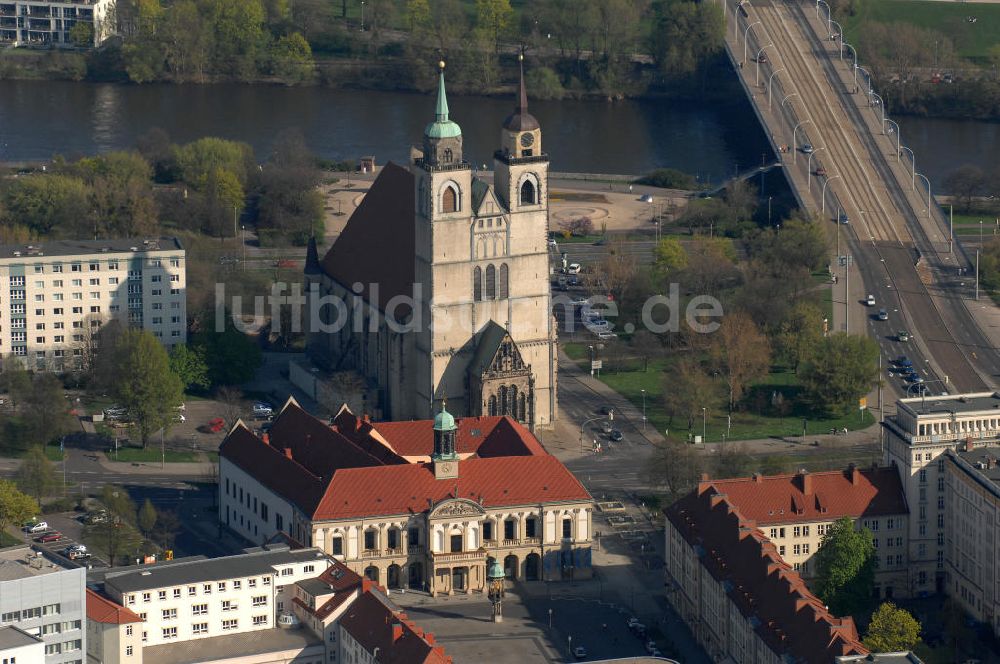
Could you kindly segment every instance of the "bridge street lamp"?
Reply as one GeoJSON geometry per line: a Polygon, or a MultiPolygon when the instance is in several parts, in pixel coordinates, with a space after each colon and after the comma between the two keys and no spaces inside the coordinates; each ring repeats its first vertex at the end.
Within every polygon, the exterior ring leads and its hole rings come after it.
{"type": "Polygon", "coordinates": [[[776,75],[781,72],[785,72],[787,70],[785,68],[781,68],[776,70],[769,76],[768,83],[768,92],[769,112],[771,109],[772,92],[773,84],[773,80],[776,75]]]}
{"type": "Polygon", "coordinates": [[[871,95],[872,99],[877,98],[878,100],[878,106],[881,110],[881,119],[883,127],[885,122],[885,105],[883,100],[879,94],[872,92],[871,95]]]}
{"type": "MultiPolygon", "coordinates": [[[[836,35],[839,42],[843,44],[843,30],[841,25],[836,21],[831,19],[829,22],[832,25],[836,25],[838,29],[839,34],[836,35]]],[[[833,38],[836,34],[830,34],[830,37],[833,38]]]]}
{"type": "Polygon", "coordinates": [[[855,48],[851,44],[841,40],[841,59],[843,59],[843,48],[846,47],[851,49],[854,59],[854,66],[853,64],[854,71],[855,85],[857,81],[856,82],[857,71],[856,73],[857,65],[857,54],[855,48]]]}
{"type": "Polygon", "coordinates": [[[832,27],[830,26],[830,22],[832,18],[831,10],[829,4],[824,0],[817,0],[816,5],[816,9],[817,19],[821,20],[821,16],[819,10],[819,5],[821,4],[825,5],[827,9],[828,21],[828,32],[832,30],[832,27]]]}
{"type": "Polygon", "coordinates": [[[793,129],[793,164],[797,163],[797,151],[798,147],[797,140],[797,130],[801,127],[806,124],[812,124],[812,120],[807,119],[798,123],[793,129]]]}
{"type": "MultiPolygon", "coordinates": [[[[927,188],[927,216],[930,217],[931,213],[931,206],[932,202],[931,187],[930,183],[927,177],[920,173],[915,173],[915,176],[922,178],[926,184],[927,188]]],[[[982,222],[980,221],[981,230],[980,233],[980,243],[982,243],[982,222]]]]}
{"type": "Polygon", "coordinates": [[[915,156],[912,150],[905,146],[900,146],[900,151],[905,150],[910,153],[911,169],[911,190],[915,188],[915,156]]]}
{"type": "Polygon", "coordinates": [[[813,152],[808,155],[807,178],[807,191],[811,191],[811,177],[813,172],[811,164],[812,159],[815,154],[822,150],[827,149],[824,147],[818,147],[813,152]]]}
{"type": "MultiPolygon", "coordinates": [[[[835,175],[824,180],[821,197],[822,199],[822,204],[821,211],[825,214],[825,194],[827,186],[834,179],[843,178],[839,175],[835,175]]],[[[837,222],[839,225],[839,218],[837,222]]]]}
{"type": "MultiPolygon", "coordinates": [[[[886,118],[884,122],[893,125],[896,138],[896,149],[897,163],[900,158],[900,144],[901,138],[900,133],[900,129],[899,124],[892,120],[893,119],[886,118]]],[[[883,134],[885,131],[883,123],[883,134]]]]}
{"type": "Polygon", "coordinates": [[[869,72],[862,66],[856,64],[855,79],[855,83],[857,82],[856,79],[857,71],[861,70],[860,71],[864,73],[868,88],[867,94],[870,96],[872,94],[873,90],[871,83],[871,76],[869,72]]]}
{"type": "Polygon", "coordinates": [[[761,25],[761,21],[755,21],[747,26],[744,36],[744,51],[742,63],[745,64],[747,59],[747,55],[748,39],[749,31],[756,25],[761,25]]]}
{"type": "Polygon", "coordinates": [[[757,53],[756,60],[755,85],[759,87],[760,60],[764,50],[767,48],[774,47],[773,43],[770,43],[762,47],[761,47],[757,53]]]}

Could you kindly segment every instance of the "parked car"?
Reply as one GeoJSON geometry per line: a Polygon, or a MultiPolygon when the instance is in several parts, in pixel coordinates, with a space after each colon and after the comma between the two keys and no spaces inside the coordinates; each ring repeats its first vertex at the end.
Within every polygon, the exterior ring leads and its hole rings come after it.
{"type": "Polygon", "coordinates": [[[888,319],[888,314],[886,310],[884,309],[880,309],[877,314],[877,319],[880,321],[887,321],[888,319]]]}
{"type": "Polygon", "coordinates": [[[217,417],[212,419],[205,425],[205,429],[210,433],[217,433],[221,431],[225,426],[225,422],[222,417],[217,417]]]}
{"type": "Polygon", "coordinates": [[[186,422],[186,417],[183,413],[179,412],[178,412],[173,415],[173,420],[179,422],[186,422]]]}
{"type": "Polygon", "coordinates": [[[912,367],[913,365],[912,361],[908,357],[904,355],[900,355],[894,362],[901,367],[912,367]]]}
{"type": "Polygon", "coordinates": [[[39,533],[47,531],[49,527],[46,521],[40,521],[36,522],[30,522],[25,524],[24,528],[25,532],[32,533],[39,533]]]}
{"type": "Polygon", "coordinates": [[[907,330],[901,330],[897,332],[897,340],[904,343],[909,342],[911,337],[907,330]]]}
{"type": "Polygon", "coordinates": [[[801,146],[801,149],[802,153],[806,154],[810,154],[814,152],[814,147],[810,144],[806,143],[801,146]]]}
{"type": "Polygon", "coordinates": [[[643,194],[640,198],[641,201],[647,203],[652,203],[654,199],[652,198],[654,197],[650,194],[643,194]]]}
{"type": "Polygon", "coordinates": [[[617,429],[614,429],[610,432],[609,437],[612,442],[618,442],[622,441],[624,436],[621,431],[617,429]]]}
{"type": "Polygon", "coordinates": [[[767,54],[763,52],[762,51],[757,60],[758,63],[763,64],[768,62],[767,54]]]}
{"type": "Polygon", "coordinates": [[[841,212],[838,218],[838,222],[841,224],[849,224],[849,218],[846,212],[841,212]]]}
{"type": "Polygon", "coordinates": [[[557,249],[558,247],[556,239],[550,237],[547,242],[548,247],[553,249],[557,249]]]}
{"type": "Polygon", "coordinates": [[[876,303],[875,298],[873,294],[869,294],[866,299],[866,305],[869,306],[875,306],[876,303]]]}
{"type": "Polygon", "coordinates": [[[601,424],[602,433],[609,434],[613,431],[613,429],[611,422],[607,420],[603,420],[601,424]]]}
{"type": "Polygon", "coordinates": [[[566,269],[566,273],[570,275],[576,275],[580,273],[582,269],[581,265],[577,263],[570,263],[566,269]]]}
{"type": "Polygon", "coordinates": [[[598,339],[604,341],[609,341],[618,338],[618,334],[609,330],[601,331],[595,333],[598,339]]]}
{"type": "Polygon", "coordinates": [[[273,416],[273,407],[269,404],[265,402],[258,402],[252,405],[252,413],[255,418],[265,419],[273,416]]]}
{"type": "Polygon", "coordinates": [[[41,543],[55,542],[63,538],[63,535],[57,531],[50,531],[34,539],[36,542],[41,543]]]}
{"type": "Polygon", "coordinates": [[[584,307],[589,305],[589,299],[585,297],[577,297],[570,301],[570,305],[576,307],[584,307]]]}
{"type": "Polygon", "coordinates": [[[107,512],[103,510],[95,511],[85,514],[82,519],[84,524],[91,525],[107,522],[108,518],[107,512]]]}
{"type": "Polygon", "coordinates": [[[580,660],[584,659],[588,656],[588,652],[584,646],[576,646],[573,651],[574,657],[580,660]]]}

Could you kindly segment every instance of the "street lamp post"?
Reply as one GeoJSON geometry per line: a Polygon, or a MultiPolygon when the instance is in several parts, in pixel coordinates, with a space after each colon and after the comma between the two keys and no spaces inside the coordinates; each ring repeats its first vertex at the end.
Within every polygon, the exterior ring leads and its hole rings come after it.
{"type": "Polygon", "coordinates": [[[743,58],[742,62],[745,64],[747,57],[748,35],[753,26],[761,24],[761,21],[755,21],[747,26],[744,36],[744,51],[743,58]]]}
{"type": "Polygon", "coordinates": [[[808,155],[807,176],[807,190],[811,192],[811,178],[813,170],[812,169],[811,163],[813,156],[821,150],[827,149],[825,147],[816,148],[816,149],[808,155]]]}
{"type": "Polygon", "coordinates": [[[360,31],[364,32],[364,12],[365,2],[366,1],[362,0],[360,4],[361,10],[361,24],[360,31]]]}
{"type": "MultiPolygon", "coordinates": [[[[839,175],[833,175],[835,176],[825,178],[823,186],[821,197],[821,211],[825,214],[825,193],[827,186],[832,180],[837,179],[842,177],[839,175]]],[[[838,221],[839,224],[839,218],[838,221]]]]}
{"type": "Polygon", "coordinates": [[[900,151],[904,150],[908,152],[910,156],[911,166],[911,190],[915,188],[915,156],[912,150],[904,145],[900,145],[900,151]]]}
{"type": "Polygon", "coordinates": [[[811,120],[807,119],[800,122],[793,128],[793,164],[797,162],[797,151],[798,147],[797,140],[797,130],[801,127],[806,124],[812,124],[811,120]]]}
{"type": "MultiPolygon", "coordinates": [[[[920,173],[916,173],[915,175],[923,179],[927,187],[927,216],[930,217],[931,215],[931,207],[932,203],[931,186],[929,181],[927,177],[920,173]]],[[[982,242],[982,221],[980,221],[980,226],[981,230],[980,235],[980,245],[982,242]]]]}
{"type": "Polygon", "coordinates": [[[642,416],[643,426],[643,431],[645,431],[647,418],[646,415],[646,390],[641,388],[643,412],[642,416]]]}
{"type": "Polygon", "coordinates": [[[551,629],[552,627],[553,609],[549,607],[548,611],[549,623],[549,628],[551,629]]]}
{"type": "Polygon", "coordinates": [[[878,106],[881,110],[881,119],[883,127],[885,122],[885,105],[883,100],[879,94],[872,92],[871,97],[872,99],[877,98],[879,102],[878,106]]]}
{"type": "Polygon", "coordinates": [[[781,72],[785,72],[787,70],[785,68],[781,68],[776,70],[769,76],[768,83],[768,95],[769,111],[771,110],[772,90],[773,84],[773,80],[776,75],[781,72]]]}
{"type": "Polygon", "coordinates": [[[764,50],[769,47],[773,47],[773,43],[770,43],[760,48],[757,54],[755,64],[756,64],[755,83],[756,86],[759,86],[760,60],[764,50]]]}
{"type": "MultiPolygon", "coordinates": [[[[586,425],[592,422],[603,419],[603,414],[586,420],[581,424],[580,435],[580,442],[581,450],[584,450],[584,437],[585,429],[586,425]]],[[[609,419],[613,422],[613,410],[609,410],[609,419]]]]}
{"type": "MultiPolygon", "coordinates": [[[[831,18],[829,22],[832,32],[832,26],[836,25],[838,29],[838,33],[836,33],[837,39],[841,44],[843,41],[843,30],[841,25],[836,21],[831,18]]],[[[836,34],[831,34],[830,37],[833,38],[836,34]]],[[[841,51],[842,54],[842,48],[841,51]]]]}
{"type": "Polygon", "coordinates": [[[707,442],[707,411],[705,407],[702,407],[703,417],[703,431],[702,442],[703,444],[707,442]]]}
{"type": "MultiPolygon", "coordinates": [[[[897,163],[900,158],[900,148],[901,134],[899,124],[892,120],[893,119],[886,118],[884,122],[893,125],[893,131],[896,137],[896,149],[897,163]]],[[[885,131],[883,123],[883,134],[885,131]]]]}

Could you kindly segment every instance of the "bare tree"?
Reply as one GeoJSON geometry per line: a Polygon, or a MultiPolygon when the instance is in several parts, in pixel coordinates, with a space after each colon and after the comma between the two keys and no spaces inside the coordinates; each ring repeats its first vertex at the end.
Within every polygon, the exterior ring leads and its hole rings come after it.
{"type": "Polygon", "coordinates": [[[703,459],[694,447],[686,443],[668,442],[656,450],[652,456],[648,471],[651,483],[655,486],[663,486],[669,494],[672,502],[695,487],[700,479],[703,467],[703,459]]]}
{"type": "Polygon", "coordinates": [[[217,390],[216,397],[222,407],[222,414],[228,427],[233,426],[238,418],[240,418],[244,411],[243,394],[239,388],[227,386],[223,386],[217,390]]]}
{"type": "Polygon", "coordinates": [[[664,377],[663,384],[664,405],[672,420],[674,416],[684,417],[689,431],[693,428],[695,418],[703,409],[714,405],[717,395],[712,380],[704,371],[698,363],[689,359],[682,359],[677,365],[674,371],[669,373],[664,377]]]}
{"type": "Polygon", "coordinates": [[[749,315],[741,311],[725,315],[715,337],[711,352],[713,362],[723,375],[729,388],[729,406],[731,411],[743,395],[745,388],[753,381],[766,375],[770,365],[770,350],[767,338],[762,334],[749,315]]]}

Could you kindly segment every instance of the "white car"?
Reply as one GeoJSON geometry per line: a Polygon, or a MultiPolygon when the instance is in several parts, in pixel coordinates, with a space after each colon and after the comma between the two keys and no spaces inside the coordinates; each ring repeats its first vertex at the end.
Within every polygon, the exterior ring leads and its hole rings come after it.
{"type": "Polygon", "coordinates": [[[618,338],[618,334],[609,330],[605,331],[595,332],[598,339],[603,341],[607,341],[618,338]]]}
{"type": "Polygon", "coordinates": [[[555,249],[559,248],[558,247],[557,242],[554,238],[549,238],[548,241],[548,247],[555,249]]]}
{"type": "Polygon", "coordinates": [[[576,307],[585,307],[589,306],[589,298],[583,297],[578,297],[571,300],[570,305],[576,307]]]}
{"type": "Polygon", "coordinates": [[[179,422],[186,422],[186,417],[183,413],[179,412],[174,415],[173,420],[179,422]]]}
{"type": "Polygon", "coordinates": [[[582,268],[580,264],[576,263],[570,263],[566,269],[566,273],[571,275],[575,275],[580,274],[582,268]]]}
{"type": "Polygon", "coordinates": [[[875,306],[876,303],[875,298],[873,294],[869,294],[866,299],[866,305],[869,306],[875,306]]]}
{"type": "Polygon", "coordinates": [[[262,402],[256,402],[252,408],[252,413],[255,418],[269,418],[273,416],[273,407],[269,404],[262,402]]]}
{"type": "Polygon", "coordinates": [[[46,521],[39,521],[26,524],[25,528],[26,532],[33,533],[40,533],[49,530],[49,526],[46,521]]]}

